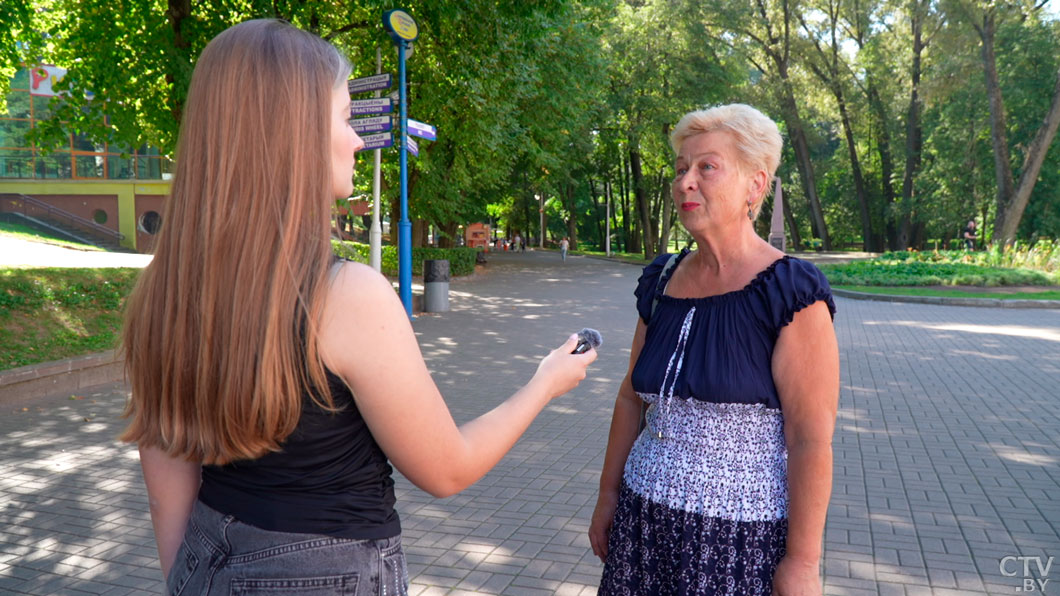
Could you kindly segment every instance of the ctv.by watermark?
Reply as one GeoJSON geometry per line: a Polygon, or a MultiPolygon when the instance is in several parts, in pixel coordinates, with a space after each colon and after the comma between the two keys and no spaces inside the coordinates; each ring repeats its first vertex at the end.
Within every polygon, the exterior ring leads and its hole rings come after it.
{"type": "Polygon", "coordinates": [[[1022,573],[1022,584],[1015,588],[1015,592],[1025,592],[1045,594],[1047,585],[1051,581],[1048,577],[1054,560],[1054,556],[1017,556],[1011,555],[1000,558],[999,565],[1001,575],[1008,577],[1017,577],[1022,573]]]}

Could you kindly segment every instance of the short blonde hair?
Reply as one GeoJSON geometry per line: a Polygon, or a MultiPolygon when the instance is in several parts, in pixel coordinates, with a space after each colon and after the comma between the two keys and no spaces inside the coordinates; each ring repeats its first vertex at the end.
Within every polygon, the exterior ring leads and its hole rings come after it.
{"type": "Polygon", "coordinates": [[[699,134],[717,131],[725,131],[731,135],[741,168],[751,171],[764,170],[768,176],[765,193],[755,200],[754,213],[756,217],[761,207],[762,199],[771,189],[771,182],[779,165],[783,141],[777,125],[774,121],[752,106],[744,104],[729,104],[691,112],[684,115],[677,124],[670,136],[671,144],[675,153],[679,152],[682,145],[689,138],[699,134]]]}

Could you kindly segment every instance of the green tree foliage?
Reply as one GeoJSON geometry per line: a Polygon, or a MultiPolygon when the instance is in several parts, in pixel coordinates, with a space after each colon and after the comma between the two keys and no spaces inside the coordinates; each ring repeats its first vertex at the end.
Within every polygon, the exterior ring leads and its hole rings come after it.
{"type": "MultiPolygon", "coordinates": [[[[542,204],[548,241],[562,236],[603,248],[608,197],[614,247],[651,256],[668,244],[675,218],[669,195],[672,158],[668,132],[685,111],[738,100],[758,106],[780,124],[787,141],[781,166],[788,233],[795,244],[814,236],[840,246],[905,248],[946,244],[973,215],[986,235],[1008,209],[1006,185],[1032,191],[1012,233],[1019,238],[1060,235],[1060,153],[1055,138],[1041,150],[1042,164],[1033,179],[1018,185],[1051,103],[1060,63],[1060,24],[1033,0],[909,0],[760,0],[705,3],[688,0],[546,0],[539,2],[431,0],[406,4],[421,30],[408,64],[410,116],[438,127],[438,140],[420,142],[420,155],[410,159],[410,211],[419,242],[428,223],[452,240],[460,224],[490,220],[506,234],[539,238],[542,204]],[[984,18],[992,15],[997,94],[1004,102],[1002,136],[990,104],[990,75],[984,75],[984,18]]],[[[379,21],[386,4],[378,0],[213,0],[11,0],[0,4],[0,94],[19,65],[55,64],[68,69],[65,101],[52,101],[53,117],[29,135],[43,150],[73,133],[128,149],[150,144],[172,153],[190,73],[200,50],[218,31],[247,18],[278,17],[322,35],[347,52],[359,77],[374,73],[377,49],[385,72],[396,73],[396,54],[379,21]]],[[[393,214],[398,194],[396,152],[383,152],[383,192],[393,214]]],[[[369,153],[360,158],[357,194],[370,195],[369,153]]]]}

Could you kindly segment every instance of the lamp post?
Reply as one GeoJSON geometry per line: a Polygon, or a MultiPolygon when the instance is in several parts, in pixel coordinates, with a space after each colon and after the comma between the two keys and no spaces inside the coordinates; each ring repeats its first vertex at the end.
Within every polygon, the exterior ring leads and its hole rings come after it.
{"type": "Polygon", "coordinates": [[[545,217],[544,212],[544,195],[535,195],[539,202],[539,247],[543,249],[545,245],[544,242],[545,235],[544,224],[545,217]]]}
{"type": "MultiPolygon", "coordinates": [[[[378,272],[381,272],[381,250],[382,232],[380,218],[381,159],[381,149],[375,149],[374,154],[373,185],[373,212],[370,233],[370,266],[378,272]]],[[[377,74],[381,74],[381,50],[377,47],[377,74]]],[[[375,92],[375,98],[380,98],[380,90],[375,92]]]]}
{"type": "Polygon", "coordinates": [[[397,46],[399,67],[399,88],[400,114],[399,118],[400,160],[400,212],[399,235],[399,295],[408,316],[412,317],[411,268],[411,223],[408,217],[407,163],[408,159],[406,76],[406,52],[408,45],[418,37],[418,28],[414,19],[403,10],[393,9],[383,13],[383,24],[397,46]]]}

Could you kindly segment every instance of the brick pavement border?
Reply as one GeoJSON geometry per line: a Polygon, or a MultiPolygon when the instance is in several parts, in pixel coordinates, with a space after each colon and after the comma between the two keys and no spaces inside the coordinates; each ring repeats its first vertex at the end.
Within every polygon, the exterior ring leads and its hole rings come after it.
{"type": "Polygon", "coordinates": [[[980,298],[972,298],[933,296],[910,296],[883,294],[877,294],[832,288],[833,295],[854,299],[863,300],[893,302],[904,302],[939,305],[980,307],[1001,308],[1036,309],[1060,309],[1060,301],[1052,300],[980,298]]]}
{"type": "Polygon", "coordinates": [[[0,406],[66,392],[73,392],[95,386],[122,380],[124,375],[123,364],[113,350],[5,370],[0,370],[0,406]]]}

